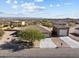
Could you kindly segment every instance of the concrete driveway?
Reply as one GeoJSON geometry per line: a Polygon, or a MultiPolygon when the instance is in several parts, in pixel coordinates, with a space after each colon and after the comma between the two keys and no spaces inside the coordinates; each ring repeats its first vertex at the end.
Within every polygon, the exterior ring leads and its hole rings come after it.
{"type": "Polygon", "coordinates": [[[57,47],[51,39],[52,38],[46,38],[40,41],[40,48],[56,48],[57,47]]]}
{"type": "Polygon", "coordinates": [[[64,41],[66,43],[72,48],[79,48],[79,42],[77,42],[77,41],[72,39],[69,37],[60,37],[60,39],[64,41]]]}

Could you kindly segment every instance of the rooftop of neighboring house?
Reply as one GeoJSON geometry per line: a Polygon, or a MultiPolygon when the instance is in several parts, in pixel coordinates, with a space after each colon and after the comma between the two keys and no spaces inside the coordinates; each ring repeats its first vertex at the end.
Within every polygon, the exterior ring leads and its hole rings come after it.
{"type": "Polygon", "coordinates": [[[77,30],[79,30],[79,26],[78,28],[74,28],[77,30]]]}
{"type": "Polygon", "coordinates": [[[54,25],[55,28],[62,29],[68,29],[69,27],[65,25],[54,25]]]}
{"type": "Polygon", "coordinates": [[[63,21],[59,20],[60,21],[53,21],[54,24],[59,25],[66,25],[67,23],[67,21],[63,21]]]}

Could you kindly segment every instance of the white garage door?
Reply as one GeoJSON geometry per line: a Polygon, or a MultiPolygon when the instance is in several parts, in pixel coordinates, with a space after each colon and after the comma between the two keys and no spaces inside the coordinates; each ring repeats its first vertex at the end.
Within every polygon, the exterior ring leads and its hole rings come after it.
{"type": "Polygon", "coordinates": [[[59,31],[59,35],[62,36],[63,34],[63,36],[67,35],[67,30],[64,29],[63,31],[63,29],[59,31]]]}

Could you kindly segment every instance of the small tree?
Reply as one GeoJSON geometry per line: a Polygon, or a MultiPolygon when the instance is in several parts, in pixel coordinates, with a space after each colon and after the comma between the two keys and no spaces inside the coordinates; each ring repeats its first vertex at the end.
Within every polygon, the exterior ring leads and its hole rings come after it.
{"type": "Polygon", "coordinates": [[[0,30],[0,37],[3,36],[4,32],[5,31],[0,30]]]}
{"type": "Polygon", "coordinates": [[[48,27],[52,27],[54,25],[48,20],[42,20],[41,23],[42,25],[48,27]]]}
{"type": "Polygon", "coordinates": [[[35,40],[39,40],[40,42],[40,40],[45,38],[45,35],[39,31],[35,29],[27,29],[23,31],[20,31],[18,34],[18,35],[21,40],[25,41],[34,42],[35,40]]]}

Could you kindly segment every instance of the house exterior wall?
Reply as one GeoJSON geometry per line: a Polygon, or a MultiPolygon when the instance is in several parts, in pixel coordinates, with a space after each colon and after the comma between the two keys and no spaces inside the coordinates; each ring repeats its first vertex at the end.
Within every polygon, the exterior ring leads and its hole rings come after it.
{"type": "Polygon", "coordinates": [[[22,21],[22,25],[25,25],[25,21],[22,21]]]}
{"type": "Polygon", "coordinates": [[[54,33],[52,33],[58,36],[68,36],[69,34],[69,28],[58,28],[54,27],[53,30],[54,33]]]}
{"type": "Polygon", "coordinates": [[[77,29],[73,32],[79,35],[79,30],[78,31],[77,29]]]}
{"type": "Polygon", "coordinates": [[[63,29],[59,30],[59,31],[58,35],[61,36],[68,36],[68,30],[66,29],[63,29]]]}

